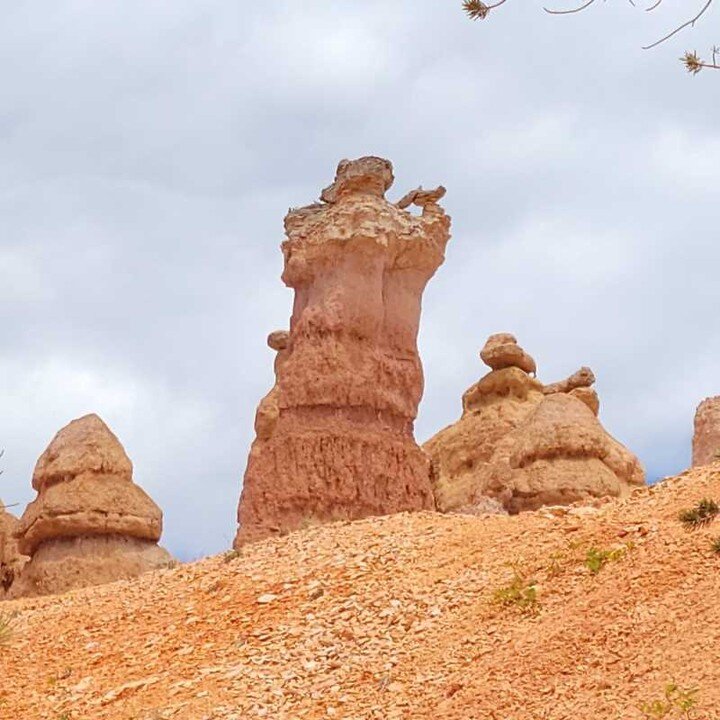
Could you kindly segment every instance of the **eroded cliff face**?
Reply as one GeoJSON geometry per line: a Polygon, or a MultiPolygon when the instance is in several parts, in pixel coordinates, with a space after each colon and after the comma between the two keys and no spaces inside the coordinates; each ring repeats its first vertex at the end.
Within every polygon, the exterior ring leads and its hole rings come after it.
{"type": "Polygon", "coordinates": [[[394,179],[390,162],[372,157],[340,163],[334,183],[321,194],[322,202],[290,212],[285,220],[284,264],[283,281],[296,292],[288,337],[276,367],[277,383],[270,396],[278,411],[270,433],[259,431],[249,457],[238,513],[240,527],[235,544],[321,522],[433,508],[428,461],[413,438],[413,425],[423,388],[423,373],[416,342],[424,287],[443,261],[451,221],[436,202],[445,192],[418,189],[394,206],[383,197],[394,179]],[[423,207],[420,217],[404,210],[411,203],[423,207]]]}
{"type": "Polygon", "coordinates": [[[720,396],[705,399],[699,406],[696,413],[694,425],[693,452],[693,466],[703,466],[720,461],[720,396]]]}
{"type": "Polygon", "coordinates": [[[19,551],[31,558],[11,587],[10,597],[20,597],[56,593],[137,575],[141,572],[167,565],[172,559],[167,552],[157,546],[162,530],[162,513],[146,493],[132,481],[132,465],[119,441],[98,416],[89,415],[72,422],[58,433],[36,464],[32,484],[38,495],[27,507],[16,529],[19,551]]]}
{"type": "Polygon", "coordinates": [[[432,459],[432,478],[438,509],[444,512],[471,512],[490,498],[497,500],[511,513],[536,509],[544,505],[566,504],[603,496],[624,496],[632,487],[644,484],[644,472],[637,458],[607,433],[598,420],[599,400],[591,386],[595,380],[592,370],[584,367],[563,381],[546,386],[529,374],[535,371],[535,361],[518,346],[513,335],[502,334],[490,337],[480,356],[493,369],[463,395],[463,413],[460,420],[437,434],[423,446],[432,459]]]}

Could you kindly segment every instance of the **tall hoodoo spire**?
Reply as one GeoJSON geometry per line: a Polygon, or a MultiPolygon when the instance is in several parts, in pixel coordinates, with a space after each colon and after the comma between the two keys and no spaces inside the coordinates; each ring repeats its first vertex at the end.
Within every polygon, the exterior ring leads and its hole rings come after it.
{"type": "Polygon", "coordinates": [[[285,219],[286,239],[282,246],[284,261],[283,282],[296,292],[289,334],[276,367],[277,381],[273,399],[279,411],[270,436],[259,434],[251,450],[238,515],[240,527],[235,544],[313,523],[433,507],[427,459],[413,438],[413,424],[424,387],[417,342],[423,289],[443,261],[451,221],[437,203],[445,191],[412,191],[400,208],[384,199],[393,182],[392,164],[383,158],[367,157],[339,163],[335,181],[321,193],[321,202],[289,212],[285,219]],[[411,203],[423,209],[419,216],[404,209],[411,203]]]}

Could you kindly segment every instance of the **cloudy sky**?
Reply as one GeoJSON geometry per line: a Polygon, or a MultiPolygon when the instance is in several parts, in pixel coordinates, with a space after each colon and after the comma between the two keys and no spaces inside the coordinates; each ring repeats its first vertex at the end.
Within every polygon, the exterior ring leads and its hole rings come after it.
{"type": "Polygon", "coordinates": [[[29,485],[34,462],[60,427],[86,412],[98,412],[119,436],[136,466],[135,478],[165,510],[165,545],[184,560],[229,547],[257,401],[272,385],[272,352],[264,345],[268,331],[286,327],[293,297],[280,281],[282,221],[288,207],[313,202],[341,159],[375,153],[393,160],[397,178],[391,200],[420,184],[446,184],[454,231],[445,262],[425,293],[420,345],[426,372],[426,391],[416,428],[421,441],[458,417],[462,392],[484,372],[476,353],[490,332],[513,331],[538,362],[541,379],[554,382],[586,363],[596,371],[606,427],[641,456],[652,479],[688,466],[694,406],[707,395],[720,393],[720,130],[720,72],[689,77],[676,60],[683,50],[710,48],[720,9],[695,29],[649,53],[639,49],[689,12],[687,2],[668,2],[652,16],[625,3],[601,4],[580,15],[552,19],[535,2],[511,1],[482,23],[466,20],[455,0],[278,0],[274,3],[176,0],[6,0],[0,11],[0,446],[5,448],[0,496],[23,507],[34,495],[29,485]]]}

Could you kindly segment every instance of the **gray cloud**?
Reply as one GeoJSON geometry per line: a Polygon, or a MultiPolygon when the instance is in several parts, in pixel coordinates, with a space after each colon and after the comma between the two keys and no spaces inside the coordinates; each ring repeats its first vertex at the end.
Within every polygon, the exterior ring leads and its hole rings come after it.
{"type": "Polygon", "coordinates": [[[427,289],[420,343],[428,381],[416,432],[422,440],[457,417],[462,391],[483,372],[476,353],[489,332],[511,329],[538,360],[542,377],[552,381],[587,363],[596,370],[606,426],[641,455],[653,477],[678,471],[688,464],[692,413],[701,397],[720,392],[717,381],[720,246],[715,239],[719,218],[720,136],[717,131],[717,79],[708,72],[689,79],[675,60],[685,47],[712,45],[707,24],[648,54],[639,48],[675,21],[669,13],[652,17],[625,7],[604,6],[572,18],[551,18],[516,2],[483,23],[467,22],[454,2],[253,3],[115,0],[98,3],[59,0],[50,7],[8,2],[0,29],[0,309],[3,339],[0,357],[0,444],[5,447],[2,499],[27,503],[33,463],[57,429],[79,414],[96,410],[114,427],[135,463],[137,479],[166,510],[166,545],[187,558],[228,546],[257,403],[272,382],[272,353],[263,345],[267,331],[287,326],[292,296],[280,283],[282,218],[288,207],[311,202],[330,179],[338,159],[371,153],[391,157],[397,169],[393,198],[418,184],[445,183],[454,226],[446,262],[427,289]]]}

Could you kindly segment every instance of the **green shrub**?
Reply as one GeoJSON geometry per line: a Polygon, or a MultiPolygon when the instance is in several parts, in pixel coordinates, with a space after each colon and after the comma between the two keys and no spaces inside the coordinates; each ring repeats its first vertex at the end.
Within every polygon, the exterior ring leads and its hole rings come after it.
{"type": "Polygon", "coordinates": [[[704,498],[694,508],[683,510],[678,515],[680,521],[688,528],[696,528],[707,524],[716,518],[720,511],[720,506],[712,499],[704,498]]]}
{"type": "Polygon", "coordinates": [[[685,689],[672,682],[667,685],[664,691],[664,697],[641,705],[639,709],[648,720],[661,720],[665,718],[683,718],[688,720],[692,717],[691,713],[697,704],[696,696],[698,688],[685,689]]]}
{"type": "Polygon", "coordinates": [[[237,549],[232,549],[227,551],[223,555],[223,562],[228,563],[240,557],[240,553],[237,549]]]}
{"type": "Polygon", "coordinates": [[[609,550],[604,550],[593,547],[588,550],[586,556],[585,565],[593,574],[597,574],[608,562],[617,560],[624,556],[629,548],[628,546],[621,547],[609,550]]]}
{"type": "Polygon", "coordinates": [[[505,607],[509,607],[513,606],[519,608],[523,613],[533,614],[539,611],[539,604],[536,584],[534,580],[528,580],[522,571],[515,568],[512,580],[506,585],[495,590],[493,597],[496,603],[505,607]]]}

